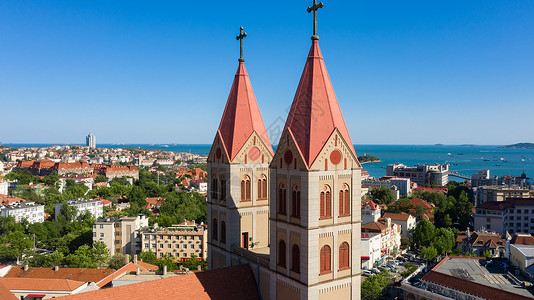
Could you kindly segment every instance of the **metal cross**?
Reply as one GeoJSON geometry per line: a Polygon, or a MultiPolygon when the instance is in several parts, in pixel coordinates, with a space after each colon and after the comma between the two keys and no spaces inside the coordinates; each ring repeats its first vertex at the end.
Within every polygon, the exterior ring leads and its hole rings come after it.
{"type": "Polygon", "coordinates": [[[317,0],[313,0],[313,6],[307,8],[307,12],[309,13],[313,11],[313,34],[311,38],[313,40],[319,40],[319,38],[317,35],[317,11],[318,9],[323,7],[324,6],[323,2],[321,2],[318,4],[317,5],[317,0]]]}
{"type": "Polygon", "coordinates": [[[246,60],[243,57],[243,37],[244,39],[247,35],[247,33],[245,32],[243,32],[243,27],[240,27],[240,33],[237,37],[236,35],[236,40],[240,40],[240,58],[238,60],[239,62],[243,62],[246,60]]]}

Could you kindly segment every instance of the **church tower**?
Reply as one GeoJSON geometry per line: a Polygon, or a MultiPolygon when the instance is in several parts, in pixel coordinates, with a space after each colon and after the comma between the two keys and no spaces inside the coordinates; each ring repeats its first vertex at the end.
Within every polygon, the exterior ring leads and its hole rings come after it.
{"type": "Polygon", "coordinates": [[[249,77],[244,64],[243,51],[243,38],[248,35],[240,27],[240,35],[236,37],[240,42],[241,49],[239,63],[222,118],[208,157],[208,191],[207,203],[209,236],[208,241],[208,267],[212,269],[232,265],[231,254],[234,248],[255,249],[268,247],[269,239],[268,231],[269,195],[269,165],[272,160],[273,152],[252,88],[249,77]]]}
{"type": "Polygon", "coordinates": [[[317,9],[323,6],[322,2],[318,4],[314,1],[314,5],[307,10],[314,13],[314,29],[310,51],[279,142],[270,167],[270,268],[273,274],[270,283],[271,299],[300,299],[360,299],[360,288],[361,272],[360,268],[361,202],[361,166],[358,160],[325,66],[316,31],[316,21],[317,9]]]}

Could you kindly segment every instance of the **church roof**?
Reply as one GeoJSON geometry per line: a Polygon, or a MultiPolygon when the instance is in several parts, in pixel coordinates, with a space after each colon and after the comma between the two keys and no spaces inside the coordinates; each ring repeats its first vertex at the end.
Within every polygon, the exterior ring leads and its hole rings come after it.
{"type": "Polygon", "coordinates": [[[313,40],[311,48],[295,95],[284,129],[289,131],[295,140],[301,154],[306,164],[310,166],[316,158],[336,127],[349,145],[351,151],[356,155],[337,100],[319,47],[318,40],[313,40]]]}
{"type": "Polygon", "coordinates": [[[218,130],[227,154],[232,161],[255,130],[272,154],[273,152],[262,117],[260,113],[244,62],[239,62],[239,64],[218,130]]]}

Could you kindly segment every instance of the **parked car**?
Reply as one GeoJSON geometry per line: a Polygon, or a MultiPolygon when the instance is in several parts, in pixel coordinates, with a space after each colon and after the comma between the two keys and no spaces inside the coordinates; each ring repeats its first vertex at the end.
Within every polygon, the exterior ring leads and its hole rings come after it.
{"type": "Polygon", "coordinates": [[[364,276],[369,276],[374,274],[372,272],[368,270],[364,270],[363,273],[364,276]]]}
{"type": "Polygon", "coordinates": [[[371,268],[371,272],[377,274],[380,272],[377,268],[373,268],[372,270],[371,268]]]}

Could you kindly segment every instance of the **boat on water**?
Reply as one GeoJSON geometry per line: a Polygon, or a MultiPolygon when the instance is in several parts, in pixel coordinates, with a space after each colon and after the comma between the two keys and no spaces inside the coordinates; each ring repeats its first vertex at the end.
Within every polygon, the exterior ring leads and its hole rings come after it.
{"type": "Polygon", "coordinates": [[[167,145],[161,145],[160,147],[166,148],[170,147],[167,145]]]}

